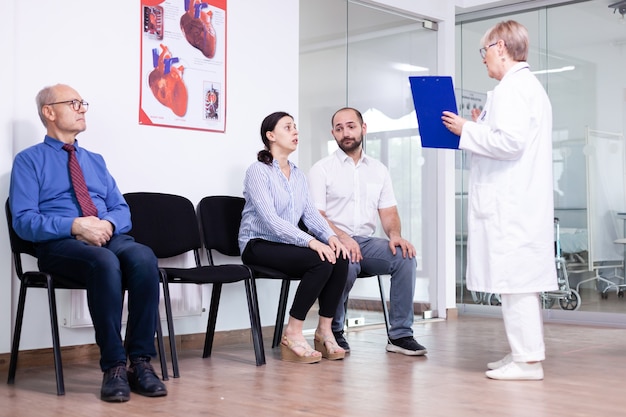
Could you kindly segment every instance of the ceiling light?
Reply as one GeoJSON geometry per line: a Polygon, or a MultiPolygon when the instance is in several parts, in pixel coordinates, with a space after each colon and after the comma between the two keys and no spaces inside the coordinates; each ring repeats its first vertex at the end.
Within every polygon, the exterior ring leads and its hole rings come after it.
{"type": "Polygon", "coordinates": [[[536,71],[532,71],[533,74],[538,74],[557,73],[562,72],[571,71],[575,69],[575,66],[564,66],[564,67],[552,69],[540,70],[536,71]]]}
{"type": "Polygon", "coordinates": [[[393,64],[393,68],[401,71],[408,72],[425,72],[429,71],[429,69],[424,67],[403,63],[395,63],[397,64],[393,64]]]}

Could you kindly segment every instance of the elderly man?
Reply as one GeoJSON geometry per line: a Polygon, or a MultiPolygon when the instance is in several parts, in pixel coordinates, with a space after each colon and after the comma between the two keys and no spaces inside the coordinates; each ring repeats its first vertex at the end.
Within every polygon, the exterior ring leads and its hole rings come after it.
{"type": "Polygon", "coordinates": [[[41,89],[36,98],[39,115],[47,131],[43,142],[26,149],[16,155],[12,168],[9,199],[15,232],[22,238],[34,242],[39,265],[41,269],[64,277],[86,287],[90,314],[94,325],[96,342],[100,349],[100,367],[104,373],[100,399],[110,402],[129,401],[131,391],[150,397],[164,396],[168,392],[153,370],[150,359],[155,356],[154,336],[157,324],[159,295],[159,276],[157,260],[151,249],[135,242],[127,233],[131,228],[130,211],[101,155],[90,152],[79,146],[76,136],[87,128],[85,116],[89,105],[71,86],[59,84],[41,89]],[[121,336],[123,290],[128,290],[129,309],[127,338],[124,346],[121,336]],[[127,356],[131,361],[127,371],[127,356]]]}

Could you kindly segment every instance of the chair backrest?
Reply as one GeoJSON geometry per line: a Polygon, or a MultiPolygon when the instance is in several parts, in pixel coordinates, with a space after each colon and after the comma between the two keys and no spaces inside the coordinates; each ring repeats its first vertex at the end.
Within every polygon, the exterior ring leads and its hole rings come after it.
{"type": "Polygon", "coordinates": [[[240,256],[240,251],[238,245],[238,236],[241,219],[245,201],[243,197],[227,196],[209,196],[202,199],[198,206],[198,213],[204,245],[207,250],[214,250],[228,256],[240,256]]]}
{"type": "MultiPolygon", "coordinates": [[[[48,272],[36,270],[32,270],[24,272],[22,262],[22,254],[27,254],[37,259],[35,247],[33,242],[25,240],[18,236],[13,227],[12,222],[12,215],[9,204],[8,198],[5,205],[5,211],[7,220],[11,249],[14,260],[14,268],[19,279],[22,280],[27,276],[29,277],[27,285],[31,287],[47,287],[47,278],[51,276],[48,272]]],[[[58,274],[54,274],[54,287],[66,289],[85,289],[84,284],[79,283],[75,280],[58,274]]]]}
{"type": "Polygon", "coordinates": [[[21,254],[27,254],[36,257],[34,245],[32,242],[20,238],[15,231],[12,224],[12,214],[10,210],[9,199],[7,198],[5,205],[5,211],[7,220],[9,235],[11,250],[14,258],[14,262],[17,275],[21,280],[23,274],[21,258],[21,254]]]}
{"type": "Polygon", "coordinates": [[[191,201],[182,196],[170,194],[145,192],[124,193],[124,197],[130,208],[132,224],[132,228],[129,234],[134,237],[136,241],[150,247],[158,258],[167,258],[183,254],[190,251],[198,252],[201,247],[200,233],[195,209],[191,201]]]}

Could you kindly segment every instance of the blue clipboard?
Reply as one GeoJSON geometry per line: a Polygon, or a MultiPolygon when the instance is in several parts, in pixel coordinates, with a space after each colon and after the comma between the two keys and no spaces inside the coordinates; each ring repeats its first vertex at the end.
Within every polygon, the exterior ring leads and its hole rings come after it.
{"type": "Polygon", "coordinates": [[[418,121],[419,132],[421,137],[422,147],[433,148],[440,148],[459,149],[459,137],[448,130],[443,124],[441,117],[443,111],[450,111],[458,115],[458,113],[452,80],[451,76],[413,76],[409,78],[415,108],[418,121]]]}

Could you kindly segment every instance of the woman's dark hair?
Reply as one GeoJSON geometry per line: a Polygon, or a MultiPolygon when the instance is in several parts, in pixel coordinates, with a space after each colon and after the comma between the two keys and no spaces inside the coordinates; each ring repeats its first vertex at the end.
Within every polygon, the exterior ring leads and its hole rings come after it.
{"type": "Polygon", "coordinates": [[[266,133],[274,130],[279,120],[286,116],[287,116],[293,119],[291,115],[285,112],[279,111],[271,114],[266,117],[261,124],[260,133],[262,141],[265,146],[263,150],[259,151],[257,157],[258,161],[262,162],[266,164],[271,165],[273,161],[273,157],[270,151],[270,143],[266,133]]]}

